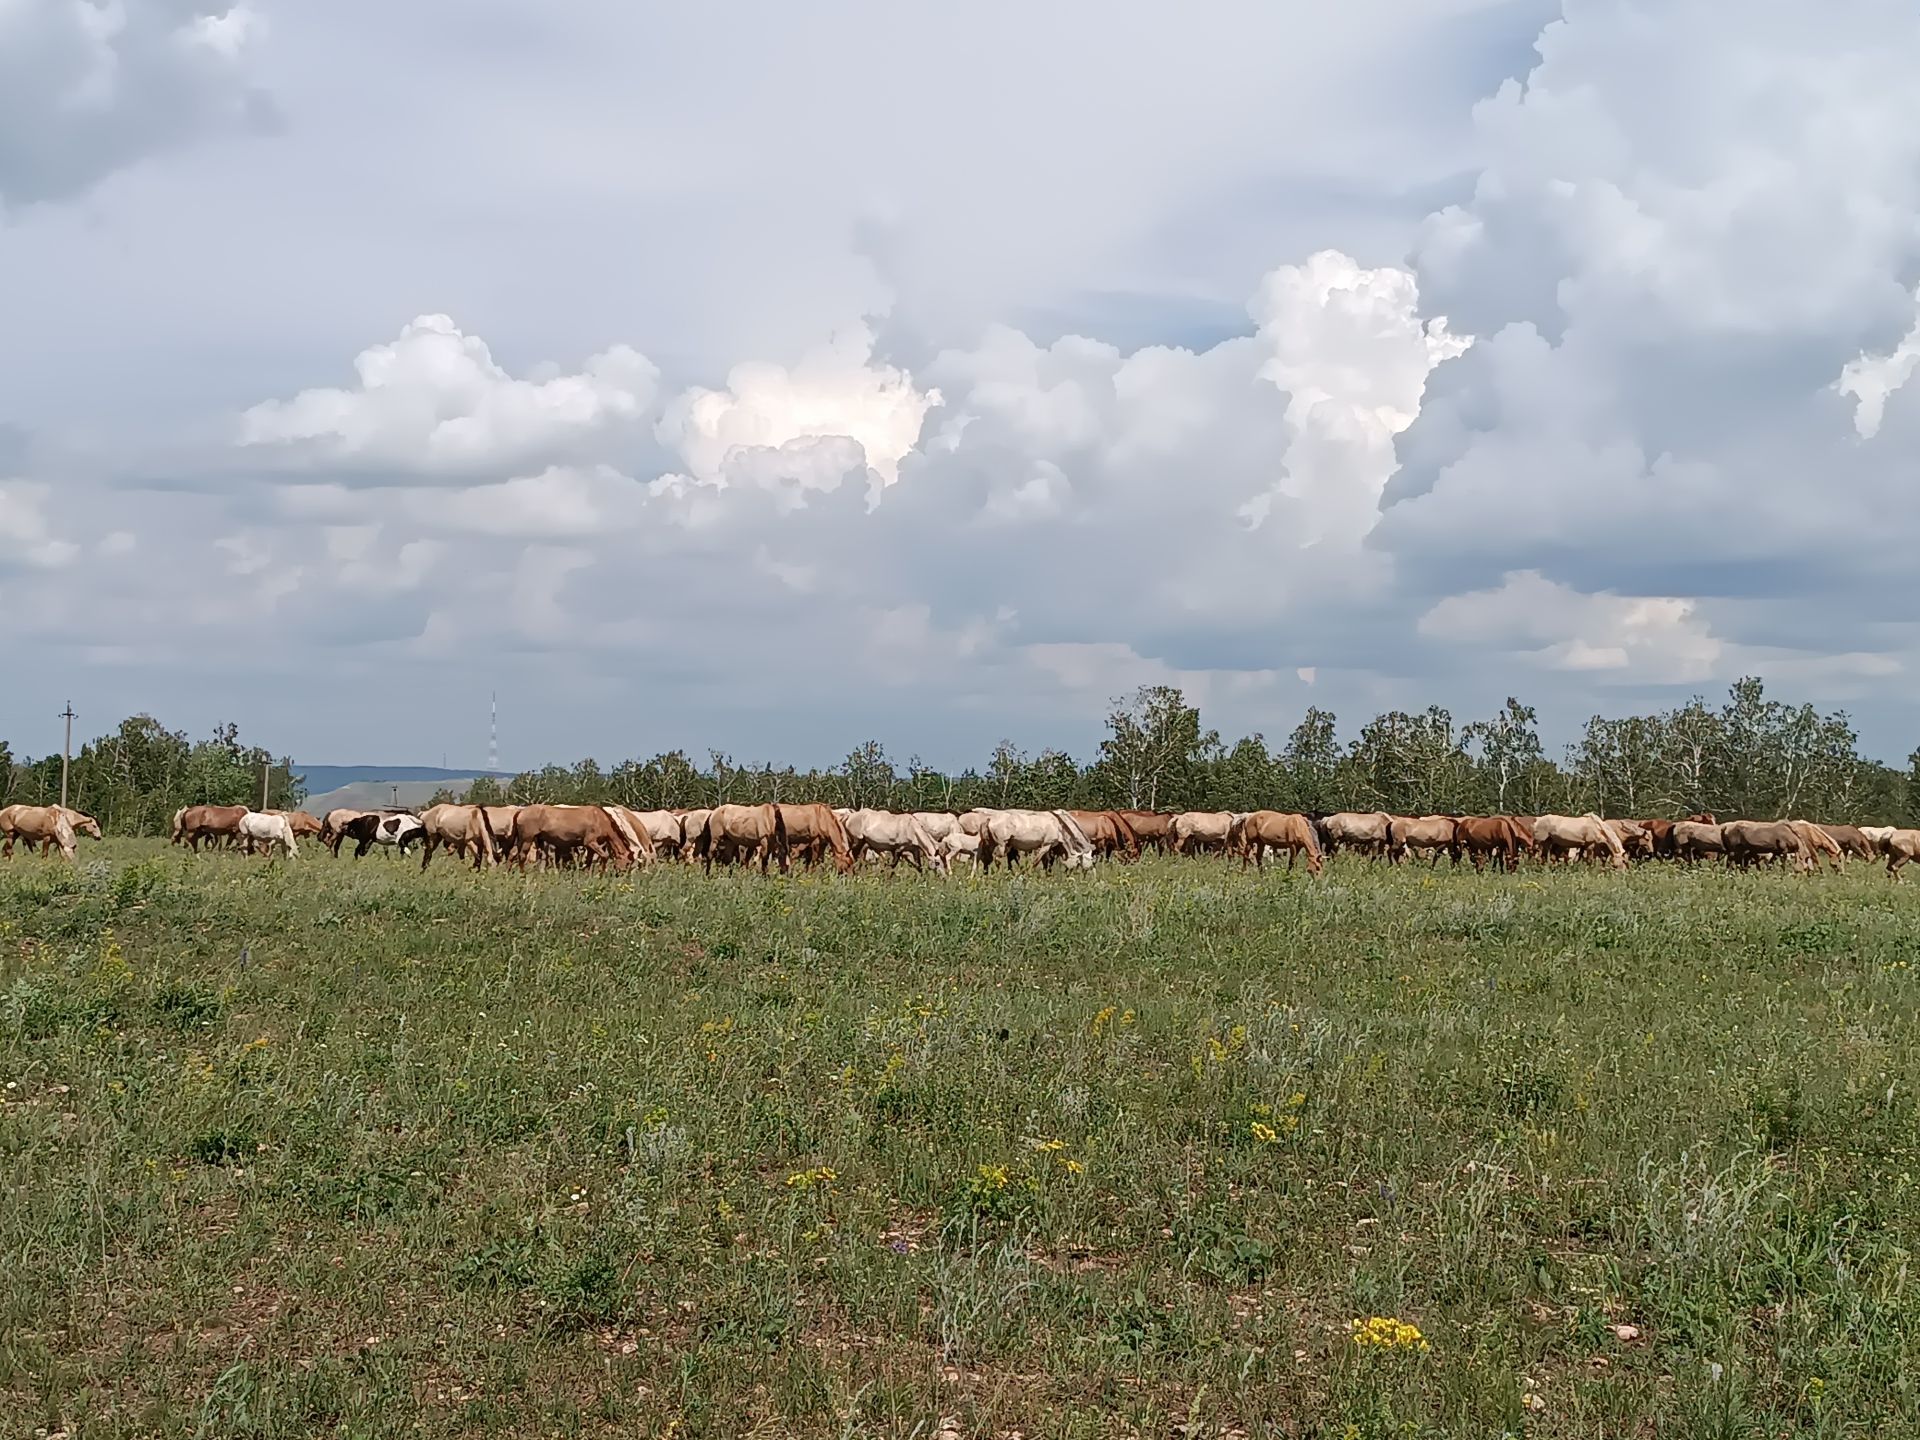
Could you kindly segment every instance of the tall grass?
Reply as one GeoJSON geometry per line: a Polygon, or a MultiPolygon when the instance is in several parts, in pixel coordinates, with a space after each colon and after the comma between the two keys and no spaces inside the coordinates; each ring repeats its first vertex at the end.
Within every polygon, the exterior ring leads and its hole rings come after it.
{"type": "Polygon", "coordinates": [[[1920,1292],[1913,1281],[1920,892],[1863,869],[1814,879],[1669,870],[1491,876],[1337,863],[1324,881],[1165,860],[1073,878],[516,877],[369,859],[270,864],[113,841],[69,867],[21,859],[0,868],[1,1389],[20,1430],[87,1436],[495,1434],[1582,1436],[1864,1435],[1920,1430],[1920,1292]],[[1426,1344],[1356,1345],[1351,1323],[1379,1315],[1414,1325],[1426,1344]]]}

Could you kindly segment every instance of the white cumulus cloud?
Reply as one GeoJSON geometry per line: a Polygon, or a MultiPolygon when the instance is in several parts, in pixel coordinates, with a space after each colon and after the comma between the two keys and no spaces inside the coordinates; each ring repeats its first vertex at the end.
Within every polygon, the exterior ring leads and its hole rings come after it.
{"type": "Polygon", "coordinates": [[[1889,674],[1920,637],[1871,598],[1906,572],[1920,532],[1906,480],[1920,435],[1920,405],[1907,381],[1919,360],[1912,279],[1920,260],[1920,10],[1875,0],[1815,10],[1784,0],[1743,5],[1737,25],[1714,0],[1682,0],[1652,8],[1625,0],[1584,0],[1542,33],[1532,74],[1505,85],[1475,111],[1483,158],[1472,198],[1431,218],[1415,254],[1422,293],[1482,338],[1432,375],[1418,418],[1397,441],[1401,463],[1370,544],[1392,560],[1408,601],[1426,605],[1423,632],[1481,633],[1495,612],[1536,608],[1542,617],[1526,635],[1537,657],[1565,669],[1695,683],[1760,663],[1772,675],[1832,653],[1882,654],[1889,674]]]}
{"type": "Polygon", "coordinates": [[[941,401],[938,392],[920,389],[903,369],[873,362],[873,334],[863,323],[849,328],[792,367],[763,362],[741,363],[730,371],[725,389],[691,388],[672,401],[657,428],[660,441],[678,453],[688,475],[704,484],[753,484],[766,488],[793,487],[800,491],[833,489],[860,467],[871,470],[879,487],[893,484],[901,461],[918,443],[927,412],[941,401]]]}
{"type": "Polygon", "coordinates": [[[236,440],[286,464],[316,468],[335,467],[401,484],[422,477],[509,477],[525,468],[561,462],[610,443],[610,434],[645,419],[653,405],[658,375],[655,365],[634,349],[620,344],[589,359],[579,372],[536,379],[514,377],[496,362],[484,340],[463,332],[445,315],[422,315],[406,325],[396,340],[364,350],[354,361],[359,383],[351,388],[319,388],[254,406],[243,415],[236,440]]]}
{"type": "MultiPolygon", "coordinates": [[[[1281,266],[1266,277],[1250,306],[1262,341],[1274,350],[1260,373],[1289,394],[1286,422],[1290,438],[1277,491],[1295,501],[1301,538],[1314,543],[1331,538],[1356,543],[1376,522],[1381,492],[1397,464],[1392,442],[1417,416],[1426,379],[1436,365],[1465,351],[1471,338],[1449,334],[1445,318],[1421,319],[1416,277],[1395,267],[1364,268],[1339,251],[1321,251],[1299,266],[1281,266]]],[[[1264,496],[1249,513],[1264,518],[1268,503],[1264,496]]]]}
{"type": "MultiPolygon", "coordinates": [[[[1883,422],[1887,400],[1907,383],[1920,363],[1920,313],[1913,326],[1894,349],[1884,354],[1862,354],[1844,367],[1835,387],[1839,392],[1854,397],[1856,404],[1854,422],[1856,433],[1863,439],[1870,439],[1877,435],[1883,422]]],[[[1920,292],[1916,292],[1916,306],[1920,309],[1920,292]]]]}
{"type": "Polygon", "coordinates": [[[1526,571],[1507,574],[1496,588],[1449,597],[1438,602],[1418,622],[1419,633],[1444,644],[1490,648],[1557,670],[1618,672],[1621,679],[1658,683],[1695,683],[1713,674],[1723,648],[1691,601],[1684,598],[1585,594],[1526,571]]]}

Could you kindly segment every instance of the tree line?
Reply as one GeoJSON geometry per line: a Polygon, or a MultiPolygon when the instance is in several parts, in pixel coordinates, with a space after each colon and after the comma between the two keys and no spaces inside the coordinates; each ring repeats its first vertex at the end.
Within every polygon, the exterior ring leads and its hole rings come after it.
{"type": "Polygon", "coordinates": [[[1539,813],[1675,816],[1707,811],[1730,817],[1822,817],[1859,823],[1910,823],[1920,819],[1920,749],[1902,771],[1861,755],[1849,715],[1767,699],[1760,678],[1738,680],[1718,706],[1698,697],[1666,712],[1621,718],[1593,717],[1557,761],[1545,751],[1534,709],[1511,697],[1494,716],[1460,723],[1443,707],[1378,714],[1343,743],[1334,714],[1311,708],[1277,747],[1259,732],[1226,744],[1178,687],[1147,687],[1114,704],[1098,754],[1087,764],[1056,748],[1031,753],[1001,741],[984,766],[949,774],[912,758],[899,764],[877,740],[861,744],[830,770],[744,764],[713,750],[702,764],[678,750],[605,768],[592,760],[523,773],[504,784],[482,778],[466,794],[475,803],[614,803],[649,809],[812,799],[891,809],[963,810],[972,806],[1177,810],[1382,810],[1400,814],[1539,813]]]}
{"type": "MultiPolygon", "coordinates": [[[[878,741],[865,741],[830,769],[740,763],[714,750],[701,763],[680,749],[604,767],[592,759],[525,772],[504,783],[482,777],[465,794],[476,803],[616,803],[645,809],[824,798],[839,805],[960,811],[974,806],[1293,811],[1382,810],[1400,814],[1541,813],[1676,816],[1702,811],[1758,818],[1786,816],[1894,824],[1920,823],[1920,749],[1902,771],[1861,755],[1849,715],[1769,700],[1759,678],[1736,681],[1719,705],[1698,697],[1667,711],[1623,718],[1593,717],[1557,759],[1546,753],[1533,708],[1511,698],[1494,716],[1460,723],[1443,707],[1378,714],[1343,742],[1334,714],[1311,708],[1277,746],[1258,732],[1227,744],[1177,687],[1147,687],[1113,704],[1098,753],[1086,764],[1058,748],[1030,752],[1003,740],[983,765],[949,773],[912,758],[897,763],[878,741]]],[[[293,809],[306,791],[289,762],[242,740],[231,723],[198,742],[144,714],[83,745],[71,764],[70,801],[117,834],[162,834],[183,804],[259,804],[263,771],[271,760],[269,806],[293,809]]],[[[18,760],[0,740],[0,803],[51,803],[59,797],[60,755],[18,760]]]]}
{"type": "MultiPolygon", "coordinates": [[[[168,730],[152,716],[138,715],[123,721],[114,731],[84,743],[70,761],[67,803],[97,818],[109,834],[168,834],[173,813],[184,805],[205,804],[261,806],[263,777],[268,781],[268,808],[295,809],[306,793],[288,758],[242,741],[235,724],[218,725],[210,738],[192,742],[184,732],[168,730]]],[[[16,758],[6,740],[0,740],[0,804],[54,804],[60,800],[62,759],[58,752],[38,759],[16,758]]]]}

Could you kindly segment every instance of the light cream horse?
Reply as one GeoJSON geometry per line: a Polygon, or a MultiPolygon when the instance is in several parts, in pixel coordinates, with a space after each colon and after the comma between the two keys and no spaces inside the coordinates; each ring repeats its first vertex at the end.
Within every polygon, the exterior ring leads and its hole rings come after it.
{"type": "Polygon", "coordinates": [[[982,870],[990,870],[995,855],[1003,856],[1010,870],[1017,855],[1025,853],[1037,856],[1043,868],[1050,870],[1056,859],[1063,859],[1069,869],[1093,870],[1097,860],[1091,841],[1071,815],[1063,810],[1037,811],[1011,811],[993,811],[980,828],[979,860],[982,870]]]}
{"type": "Polygon", "coordinates": [[[1606,850],[1615,869],[1626,869],[1627,861],[1620,835],[1596,814],[1590,812],[1582,816],[1543,815],[1536,818],[1534,826],[1535,845],[1546,858],[1576,859],[1584,851],[1598,847],[1606,850]]]}
{"type": "Polygon", "coordinates": [[[936,873],[947,874],[946,852],[914,815],[874,809],[848,810],[840,816],[856,860],[869,852],[886,856],[892,869],[903,856],[918,869],[930,865],[936,873]]]}
{"type": "Polygon", "coordinates": [[[236,832],[241,841],[250,848],[256,844],[261,845],[270,858],[275,845],[279,845],[289,859],[298,859],[298,853],[292,827],[284,813],[250,812],[240,818],[236,832]]]}

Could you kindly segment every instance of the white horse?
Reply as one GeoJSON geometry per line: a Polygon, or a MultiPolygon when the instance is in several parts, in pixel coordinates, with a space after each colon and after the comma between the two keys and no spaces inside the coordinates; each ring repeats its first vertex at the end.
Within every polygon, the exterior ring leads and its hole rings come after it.
{"type": "Polygon", "coordinates": [[[980,856],[981,838],[978,834],[970,834],[955,827],[940,843],[943,847],[951,874],[951,865],[956,861],[963,860],[977,865],[980,856]]]}
{"type": "Polygon", "coordinates": [[[939,875],[948,873],[945,852],[914,815],[873,809],[850,810],[841,816],[854,854],[858,857],[869,852],[886,856],[892,869],[904,855],[918,870],[929,864],[939,875]]]}
{"type": "Polygon", "coordinates": [[[656,851],[668,857],[678,857],[685,842],[686,832],[681,818],[669,810],[638,811],[626,808],[625,813],[631,823],[649,837],[656,851]]]}
{"type": "Polygon", "coordinates": [[[981,868],[990,870],[995,854],[1003,855],[1010,869],[1015,856],[1024,853],[1037,855],[1043,867],[1050,870],[1054,861],[1063,857],[1069,869],[1092,869],[1097,861],[1089,838],[1069,813],[1063,810],[1039,811],[992,811],[979,828],[981,868]]]}
{"type": "Polygon", "coordinates": [[[256,843],[263,845],[270,856],[274,845],[279,845],[290,859],[297,858],[298,853],[291,826],[286,817],[280,814],[251,812],[241,817],[237,830],[238,837],[250,847],[256,843]]]}
{"type": "Polygon", "coordinates": [[[959,817],[951,812],[941,811],[937,812],[913,812],[913,817],[935,841],[944,841],[950,835],[960,830],[959,817]]]}

